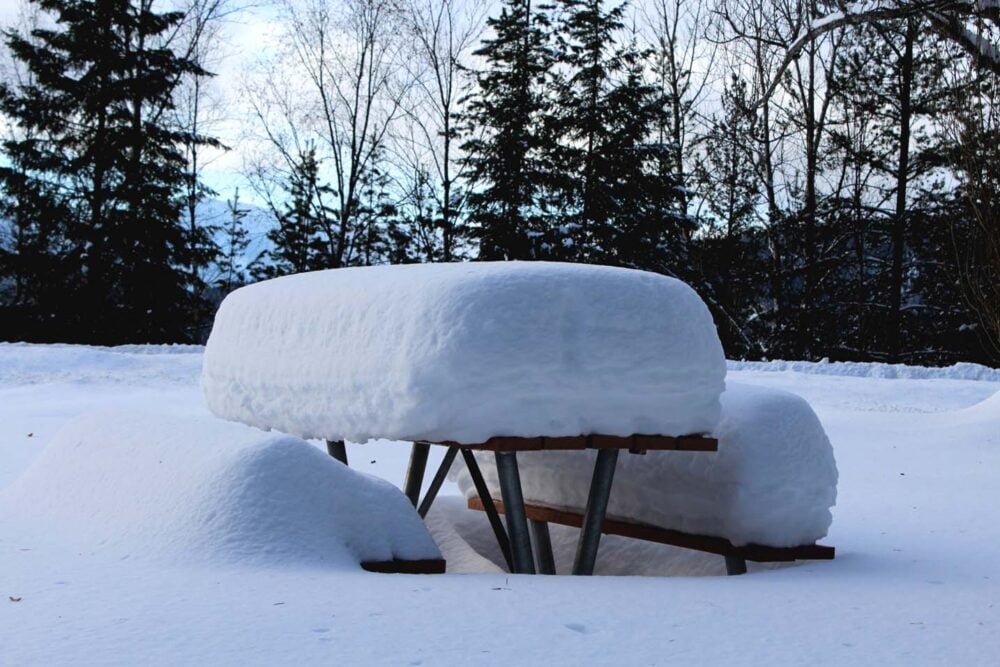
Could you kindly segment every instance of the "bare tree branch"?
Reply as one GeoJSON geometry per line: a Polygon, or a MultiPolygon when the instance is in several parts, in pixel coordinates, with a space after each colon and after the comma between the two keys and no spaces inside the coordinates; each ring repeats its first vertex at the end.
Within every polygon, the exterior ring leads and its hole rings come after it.
{"type": "MultiPolygon", "coordinates": [[[[783,46],[785,55],[768,87],[756,103],[758,107],[773,95],[785,71],[799,56],[806,46],[827,33],[846,27],[909,18],[924,18],[932,30],[961,47],[971,55],[976,66],[1000,75],[1000,47],[997,42],[1000,37],[1000,3],[995,0],[884,0],[874,3],[862,2],[842,5],[841,10],[813,20],[783,45],[779,40],[769,39],[768,44],[783,46]],[[970,23],[976,24],[976,30],[970,29],[970,23]]],[[[723,11],[723,16],[728,17],[729,11],[723,11]]]]}

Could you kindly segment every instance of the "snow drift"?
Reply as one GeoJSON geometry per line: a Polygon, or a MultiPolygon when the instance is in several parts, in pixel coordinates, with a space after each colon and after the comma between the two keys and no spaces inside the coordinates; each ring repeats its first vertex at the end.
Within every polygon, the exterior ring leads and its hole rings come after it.
{"type": "Polygon", "coordinates": [[[950,366],[938,367],[919,366],[878,362],[784,361],[786,360],[754,361],[728,360],[727,365],[728,371],[787,372],[846,377],[893,379],[937,379],[970,380],[988,382],[1000,382],[1000,369],[992,368],[971,362],[959,362],[950,366]]]}
{"type": "Polygon", "coordinates": [[[117,558],[136,556],[179,561],[232,561],[257,565],[295,565],[356,567],[359,561],[440,558],[440,553],[421,520],[403,494],[390,483],[349,469],[304,441],[213,419],[184,419],[125,412],[97,412],[75,419],[58,433],[32,466],[0,494],[0,523],[21,522],[71,541],[74,547],[117,558]]]}
{"type": "MultiPolygon", "coordinates": [[[[643,456],[620,453],[607,516],[691,533],[725,538],[738,545],[750,543],[781,547],[809,544],[825,536],[832,520],[830,509],[836,501],[837,470],[832,447],[816,415],[804,399],[787,392],[731,382],[722,396],[722,416],[713,433],[720,441],[717,454],[652,451],[643,456]]],[[[518,455],[525,502],[582,512],[585,505],[596,453],[590,450],[585,457],[579,452],[525,452],[518,455]]],[[[500,497],[494,459],[490,453],[476,454],[493,496],[500,497]]],[[[453,476],[467,498],[476,494],[465,466],[456,466],[453,476]]]]}
{"type": "Polygon", "coordinates": [[[205,351],[202,384],[209,408],[220,417],[304,436],[364,442],[371,438],[479,442],[498,435],[518,436],[640,433],[674,435],[707,432],[716,425],[725,372],[723,353],[710,313],[695,292],[681,281],[652,273],[608,267],[536,262],[500,262],[351,268],[292,275],[251,285],[229,294],[219,310],[205,351]]]}

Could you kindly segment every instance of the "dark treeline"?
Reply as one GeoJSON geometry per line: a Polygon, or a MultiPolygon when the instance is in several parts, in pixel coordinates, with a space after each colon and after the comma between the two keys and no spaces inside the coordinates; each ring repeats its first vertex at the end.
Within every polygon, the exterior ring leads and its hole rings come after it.
{"type": "Polygon", "coordinates": [[[997,14],[989,2],[922,7],[886,0],[869,14],[841,17],[838,4],[779,0],[648,0],[633,6],[596,0],[503,1],[486,16],[464,0],[286,0],[273,18],[282,28],[278,44],[249,67],[236,100],[219,100],[218,83],[209,73],[227,17],[240,10],[224,0],[36,0],[21,27],[5,32],[10,61],[0,88],[0,114],[9,122],[0,160],[0,339],[103,343],[200,341],[221,296],[247,281],[302,271],[383,263],[510,259],[588,262],[635,267],[675,276],[692,284],[709,304],[730,357],[876,360],[930,363],[1000,360],[1000,73],[997,14]],[[227,140],[242,158],[245,184],[272,219],[265,249],[248,258],[247,210],[234,190],[222,218],[203,219],[201,202],[219,196],[204,184],[205,157],[225,150],[213,129],[235,105],[243,109],[238,140],[227,140]]]}

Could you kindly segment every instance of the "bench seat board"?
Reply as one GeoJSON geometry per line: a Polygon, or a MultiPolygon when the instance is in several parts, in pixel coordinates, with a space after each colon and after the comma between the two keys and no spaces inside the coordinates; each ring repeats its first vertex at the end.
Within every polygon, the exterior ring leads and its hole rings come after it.
{"type": "MultiPolygon", "coordinates": [[[[602,527],[602,533],[622,536],[691,549],[726,556],[734,556],[757,562],[787,562],[797,560],[830,560],[835,558],[835,547],[813,544],[784,548],[753,544],[737,546],[722,538],[693,534],[641,524],[606,518],[602,527]]],[[[576,527],[582,527],[583,514],[532,504],[525,504],[526,514],[530,520],[576,527]]],[[[483,511],[482,502],[477,498],[470,498],[467,505],[471,509],[483,511]]],[[[503,513],[503,503],[494,499],[498,512],[503,513]]]]}
{"type": "Polygon", "coordinates": [[[446,561],[442,559],[433,559],[411,560],[395,559],[386,561],[367,561],[361,563],[361,567],[366,571],[378,573],[423,574],[444,574],[446,569],[446,561]]]}
{"type": "MultiPolygon", "coordinates": [[[[722,396],[722,416],[718,427],[705,438],[650,439],[637,435],[625,452],[646,451],[646,456],[622,455],[617,459],[614,486],[607,509],[608,515],[638,524],[680,531],[689,535],[718,536],[738,545],[752,544],[785,547],[820,543],[829,532],[836,495],[837,471],[832,446],[813,410],[803,398],[774,389],[730,382],[722,396]],[[694,444],[711,451],[682,451],[694,444]]],[[[518,451],[523,496],[532,504],[584,513],[597,455],[606,449],[563,451],[549,447],[545,438],[542,451],[518,451]]],[[[491,451],[475,451],[491,496],[500,497],[498,475],[491,451]]],[[[469,475],[459,469],[453,476],[466,499],[475,495],[469,475]]],[[[609,451],[622,451],[622,438],[606,439],[619,447],[609,451]]],[[[592,435],[591,448],[605,440],[592,435]]]]}

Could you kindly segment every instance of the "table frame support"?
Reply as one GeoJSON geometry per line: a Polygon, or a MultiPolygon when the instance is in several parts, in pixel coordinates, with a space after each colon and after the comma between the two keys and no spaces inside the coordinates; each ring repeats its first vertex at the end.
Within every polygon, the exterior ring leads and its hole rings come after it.
{"type": "Polygon", "coordinates": [[[556,572],[549,529],[547,522],[529,519],[529,525],[539,573],[553,576],[556,572]]]}
{"type": "Polygon", "coordinates": [[[508,532],[510,539],[514,573],[523,574],[534,574],[535,570],[530,537],[525,510],[516,455],[515,451],[496,451],[495,456],[508,532]]]}
{"type": "Polygon", "coordinates": [[[345,465],[348,465],[347,453],[345,443],[343,440],[326,440],[328,454],[345,465]]]}
{"type": "Polygon", "coordinates": [[[418,509],[418,513],[421,518],[425,518],[448,474],[459,449],[457,446],[451,446],[447,450],[439,467],[423,499],[420,503],[418,509]]]}
{"type": "Polygon", "coordinates": [[[619,449],[602,449],[598,452],[577,548],[573,570],[573,575],[593,575],[601,534],[614,477],[619,449]]]}
{"type": "Polygon", "coordinates": [[[430,445],[425,443],[413,443],[407,472],[404,484],[404,493],[410,500],[412,505],[415,507],[419,504],[419,498],[428,459],[430,445]]]}

